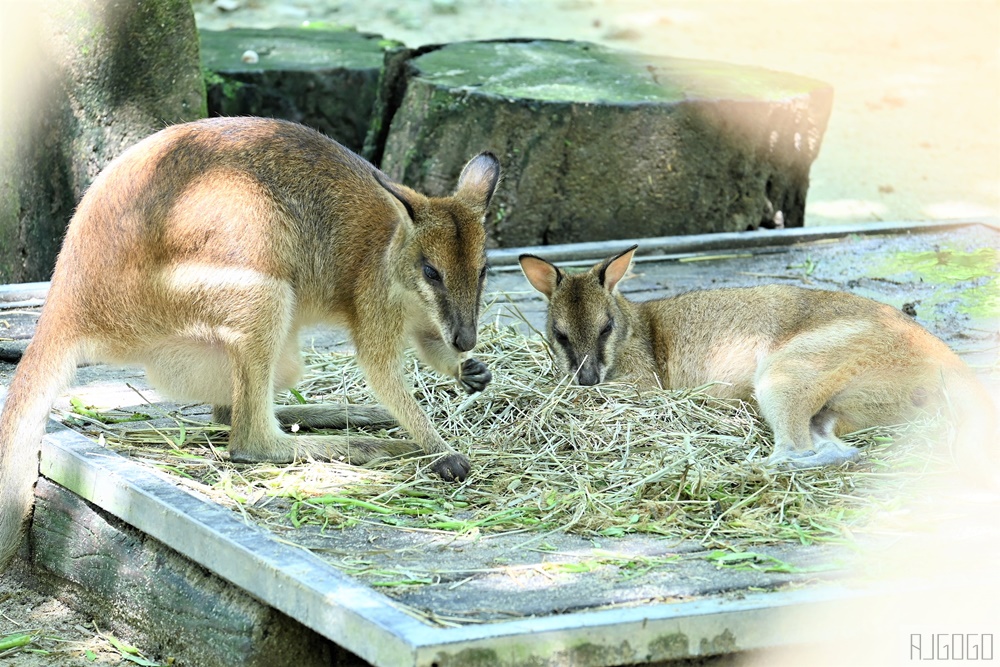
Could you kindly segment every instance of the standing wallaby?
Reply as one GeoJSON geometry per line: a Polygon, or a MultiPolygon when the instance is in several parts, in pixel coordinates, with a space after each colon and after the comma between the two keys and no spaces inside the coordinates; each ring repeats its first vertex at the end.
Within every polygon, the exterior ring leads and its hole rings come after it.
{"type": "Polygon", "coordinates": [[[795,468],[839,464],[856,458],[858,451],[842,442],[838,435],[873,426],[898,424],[913,418],[920,409],[955,408],[963,444],[985,449],[995,432],[993,403],[970,369],[942,342],[895,308],[853,294],[780,285],[695,291],[668,298],[633,304],[620,293],[617,286],[630,267],[636,245],[580,274],[570,274],[533,255],[520,255],[520,265],[528,281],[548,299],[547,334],[560,367],[586,386],[614,379],[635,382],[644,387],[691,388],[711,383],[710,395],[755,402],[774,434],[774,450],[767,463],[795,468]]]}
{"type": "Polygon", "coordinates": [[[15,552],[32,500],[41,437],[52,403],[71,381],[78,363],[85,360],[144,365],[151,383],[178,400],[211,403],[216,418],[231,423],[229,450],[232,461],[290,462],[299,455],[358,463],[420,451],[440,455],[431,467],[446,480],[465,480],[470,462],[447,445],[418,404],[405,380],[402,353],[409,342],[429,366],[456,379],[469,392],[481,391],[492,379],[484,363],[466,355],[475,345],[486,266],[484,216],[501,174],[495,155],[482,152],[465,166],[452,197],[428,198],[390,180],[369,163],[316,131],[289,122],[256,118],[218,118],[169,127],[145,139],[110,164],[91,185],[69,225],[35,335],[15,373],[0,421],[0,569],[15,552]],[[374,406],[313,405],[273,408],[274,391],[293,386],[302,371],[297,333],[311,323],[333,323],[347,328],[366,379],[387,411],[374,406]],[[396,418],[415,443],[349,435],[289,435],[278,423],[335,428],[393,423],[396,418]]]}

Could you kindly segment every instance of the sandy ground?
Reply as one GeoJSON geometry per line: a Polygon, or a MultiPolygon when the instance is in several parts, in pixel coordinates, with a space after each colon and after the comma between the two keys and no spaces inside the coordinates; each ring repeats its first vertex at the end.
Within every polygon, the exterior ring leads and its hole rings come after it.
{"type": "MultiPolygon", "coordinates": [[[[338,1],[194,0],[200,27],[299,25],[304,21],[333,21],[400,40],[411,46],[467,39],[524,36],[583,39],[634,50],[685,57],[715,59],[782,70],[826,80],[836,88],[834,110],[820,156],[814,166],[806,219],[809,226],[856,221],[1000,217],[1000,1],[873,2],[780,0],[657,2],[648,0],[357,0],[338,1]]],[[[125,661],[110,641],[97,635],[92,619],[40,594],[24,571],[6,572],[0,584],[0,638],[22,631],[46,637],[30,644],[32,652],[0,653],[2,664],[20,667],[96,664],[113,664],[125,661]]]]}
{"type": "Polygon", "coordinates": [[[195,0],[198,25],[212,29],[240,26],[266,27],[316,21],[343,23],[399,40],[411,46],[476,38],[537,37],[586,40],[649,53],[720,60],[787,71],[828,81],[835,89],[834,109],[820,155],[813,168],[806,225],[879,220],[913,220],[1000,216],[1000,3],[957,0],[864,2],[795,0],[696,1],[616,0],[297,0],[195,0]]]}

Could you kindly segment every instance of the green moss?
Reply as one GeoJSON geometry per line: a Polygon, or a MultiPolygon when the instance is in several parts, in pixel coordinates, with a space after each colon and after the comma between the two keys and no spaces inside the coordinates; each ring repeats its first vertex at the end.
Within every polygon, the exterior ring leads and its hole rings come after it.
{"type": "Polygon", "coordinates": [[[1000,251],[994,248],[980,248],[970,252],[951,248],[942,248],[937,250],[916,252],[908,251],[899,252],[887,258],[872,271],[871,275],[883,277],[903,277],[938,286],[932,298],[923,300],[923,306],[932,306],[949,301],[959,300],[958,310],[975,318],[992,318],[1000,314],[1000,251]]]}
{"type": "Polygon", "coordinates": [[[301,30],[313,30],[333,32],[342,32],[351,31],[355,30],[354,26],[325,21],[306,21],[301,26],[301,30]]]}
{"type": "Polygon", "coordinates": [[[614,50],[582,42],[535,41],[523,43],[479,42],[452,44],[413,59],[421,78],[447,88],[466,88],[505,97],[560,102],[651,103],[698,99],[777,100],[807,93],[827,85],[821,82],[780,72],[709,61],[656,57],[614,50]]]}
{"type": "Polygon", "coordinates": [[[664,635],[650,642],[649,646],[651,655],[659,659],[670,659],[687,657],[690,651],[688,636],[682,633],[678,632],[676,633],[664,635]]]}
{"type": "Polygon", "coordinates": [[[244,83],[221,75],[203,66],[201,69],[206,90],[216,86],[220,87],[224,98],[230,100],[234,100],[238,91],[244,86],[244,83]]]}
{"type": "Polygon", "coordinates": [[[225,79],[216,72],[203,66],[201,68],[202,76],[206,86],[221,85],[224,83],[225,79]]]}
{"type": "Polygon", "coordinates": [[[715,655],[735,653],[738,649],[736,639],[732,632],[727,628],[720,634],[710,639],[703,638],[700,643],[700,655],[715,655]]]}

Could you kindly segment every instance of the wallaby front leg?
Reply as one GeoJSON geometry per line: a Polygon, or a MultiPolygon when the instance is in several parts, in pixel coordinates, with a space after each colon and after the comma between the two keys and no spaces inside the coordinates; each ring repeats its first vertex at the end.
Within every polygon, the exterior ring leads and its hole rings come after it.
{"type": "Polygon", "coordinates": [[[378,354],[371,350],[358,347],[357,358],[368,382],[378,399],[389,411],[424,451],[430,454],[443,454],[432,465],[432,469],[447,481],[455,480],[464,481],[472,465],[467,458],[447,445],[413,396],[411,388],[407,385],[403,371],[401,354],[378,354]]]}
{"type": "Polygon", "coordinates": [[[451,345],[442,340],[438,334],[430,332],[423,332],[414,337],[419,358],[442,374],[455,378],[462,388],[470,394],[484,390],[492,379],[492,374],[485,363],[475,358],[465,358],[464,354],[459,352],[451,345]]]}

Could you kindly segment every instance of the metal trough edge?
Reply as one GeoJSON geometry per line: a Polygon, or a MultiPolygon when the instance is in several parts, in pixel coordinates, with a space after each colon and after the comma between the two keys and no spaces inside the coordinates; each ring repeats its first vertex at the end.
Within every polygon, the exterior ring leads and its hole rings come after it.
{"type": "Polygon", "coordinates": [[[281,543],[259,527],[242,523],[233,513],[192,492],[176,486],[123,457],[52,420],[42,444],[40,473],[244,590],[376,665],[404,665],[412,661],[412,648],[397,635],[399,631],[421,623],[395,606],[388,598],[350,579],[307,551],[281,543]]]}
{"type": "Polygon", "coordinates": [[[542,253],[547,260],[554,262],[597,260],[625,250],[635,244],[640,245],[636,255],[675,253],[692,253],[788,245],[843,237],[850,235],[884,235],[938,231],[980,224],[996,228],[1000,225],[1000,220],[986,219],[910,222],[879,222],[782,229],[699,234],[585,242],[516,248],[499,248],[488,251],[490,263],[495,267],[517,266],[519,255],[525,253],[542,253]]]}

